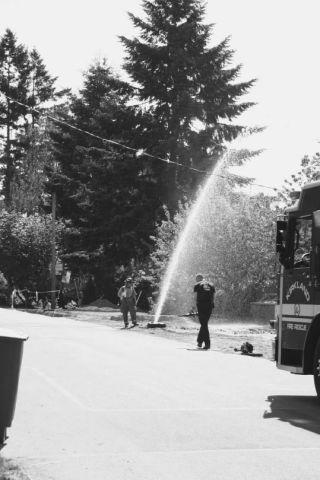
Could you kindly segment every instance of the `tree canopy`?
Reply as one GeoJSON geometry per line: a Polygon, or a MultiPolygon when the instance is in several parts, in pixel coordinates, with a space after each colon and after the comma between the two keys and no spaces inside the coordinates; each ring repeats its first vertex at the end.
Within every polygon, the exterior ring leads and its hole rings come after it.
{"type": "MultiPolygon", "coordinates": [[[[17,212],[7,212],[3,209],[0,213],[0,259],[1,271],[5,276],[10,285],[14,285],[21,288],[27,287],[28,289],[40,290],[47,285],[49,274],[49,265],[51,257],[52,221],[50,216],[33,215],[27,216],[17,212]]],[[[63,226],[60,221],[56,226],[57,236],[57,249],[61,244],[61,238],[63,226]]]]}
{"type": "Polygon", "coordinates": [[[84,75],[84,86],[78,95],[72,97],[67,114],[63,118],[71,124],[75,124],[78,128],[74,130],[64,126],[51,133],[54,141],[55,158],[58,165],[57,171],[51,173],[51,187],[56,189],[60,215],[72,221],[75,228],[69,240],[67,253],[69,262],[96,272],[103,270],[112,276],[115,266],[128,263],[131,259],[144,257],[151,248],[150,234],[154,231],[155,213],[159,207],[156,179],[150,173],[147,162],[142,158],[137,157],[134,150],[119,148],[116,142],[137,148],[139,146],[134,135],[136,126],[140,124],[141,113],[129,104],[132,88],[113,74],[111,69],[105,61],[93,64],[84,75]],[[86,131],[93,133],[87,136],[86,131]],[[110,140],[104,142],[101,138],[110,140]]]}
{"type": "MultiPolygon", "coordinates": [[[[240,123],[240,115],[254,104],[246,100],[246,95],[254,84],[254,80],[240,81],[241,67],[233,64],[233,51],[228,37],[215,46],[210,43],[215,27],[204,24],[205,6],[201,0],[142,1],[145,14],[144,19],[128,14],[140,35],[132,39],[120,37],[126,52],[125,69],[130,78],[130,82],[115,74],[106,60],[94,62],[83,75],[83,87],[75,94],[56,90],[56,78],[50,75],[39,53],[20,44],[12,31],[7,30],[0,40],[0,88],[4,95],[0,97],[0,156],[5,207],[3,211],[4,247],[13,235],[8,225],[16,225],[24,231],[20,239],[15,235],[12,246],[18,243],[14,274],[6,266],[9,253],[0,245],[6,275],[24,281],[25,260],[35,273],[34,280],[41,277],[38,267],[33,262],[34,239],[29,238],[33,229],[48,245],[43,247],[42,266],[47,273],[49,236],[45,236],[45,227],[51,207],[51,196],[57,199],[57,216],[64,221],[64,242],[59,245],[59,255],[74,273],[86,275],[94,274],[98,294],[109,294],[124,272],[146,266],[152,257],[152,280],[158,284],[168,257],[164,255],[159,268],[155,265],[160,246],[151,239],[158,234],[166,251],[167,245],[159,226],[179,217],[182,222],[187,211],[181,205],[191,205],[199,189],[226,150],[230,141],[251,130],[240,123]]],[[[239,164],[257,152],[243,151],[228,161],[239,164]]],[[[236,211],[237,203],[244,205],[241,197],[230,206],[217,202],[221,209],[236,211]]],[[[214,243],[216,237],[208,239],[201,229],[200,239],[203,245],[214,243]]],[[[228,178],[228,191],[241,182],[236,177],[228,178]]],[[[211,254],[210,246],[205,248],[204,255],[211,254]]],[[[220,211],[212,209],[219,219],[220,211]]],[[[178,228],[173,221],[173,231],[178,228]]],[[[239,210],[239,218],[245,221],[239,210]]]]}
{"type": "MultiPolygon", "coordinates": [[[[186,166],[211,171],[218,159],[225,150],[228,143],[245,131],[245,127],[233,122],[254,103],[242,100],[255,81],[237,82],[241,67],[232,65],[233,52],[229,46],[229,37],[213,47],[209,45],[214,26],[203,24],[205,9],[204,2],[197,0],[144,0],[142,3],[145,15],[145,20],[129,13],[132,23],[140,31],[140,36],[132,39],[122,36],[121,40],[126,50],[126,59],[124,67],[136,86],[135,93],[140,102],[145,102],[155,121],[150,124],[149,129],[155,132],[152,150],[158,155],[186,166]]],[[[193,175],[186,169],[173,166],[163,171],[160,180],[162,188],[163,202],[174,208],[185,193],[192,194],[203,177],[193,175]]]]}
{"type": "Polygon", "coordinates": [[[320,179],[320,153],[318,152],[312,156],[306,155],[301,159],[300,165],[300,169],[297,173],[293,174],[287,179],[284,182],[283,188],[279,192],[278,196],[281,201],[285,201],[287,204],[291,201],[290,197],[290,193],[296,191],[300,191],[302,186],[306,184],[320,179]]]}
{"type": "MultiPolygon", "coordinates": [[[[221,314],[240,315],[249,314],[250,302],[274,297],[276,290],[276,279],[277,267],[274,244],[275,224],[277,209],[272,198],[259,194],[252,197],[244,193],[236,192],[226,183],[224,178],[217,182],[213,183],[201,205],[196,217],[193,221],[183,248],[180,253],[171,282],[168,298],[165,307],[165,313],[185,313],[193,306],[192,287],[196,273],[200,271],[214,283],[216,290],[216,312],[221,314]]],[[[150,266],[153,275],[160,287],[170,260],[188,220],[192,206],[188,205],[180,205],[180,211],[172,217],[167,211],[167,218],[158,224],[156,235],[154,236],[155,248],[151,256],[152,262],[150,266]]]]}

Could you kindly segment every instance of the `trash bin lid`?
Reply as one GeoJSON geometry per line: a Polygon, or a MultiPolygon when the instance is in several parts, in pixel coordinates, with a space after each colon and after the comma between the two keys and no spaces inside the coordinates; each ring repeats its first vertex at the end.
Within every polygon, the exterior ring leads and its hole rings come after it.
{"type": "Polygon", "coordinates": [[[10,340],[20,340],[24,341],[28,339],[28,336],[24,334],[15,332],[11,330],[7,329],[0,328],[0,339],[3,338],[10,340]]]}

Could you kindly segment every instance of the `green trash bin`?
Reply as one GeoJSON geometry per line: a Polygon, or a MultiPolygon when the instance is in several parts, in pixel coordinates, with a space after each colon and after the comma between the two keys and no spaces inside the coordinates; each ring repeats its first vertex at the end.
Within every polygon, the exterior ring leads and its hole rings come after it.
{"type": "Polygon", "coordinates": [[[0,449],[4,446],[7,436],[6,432],[7,428],[11,426],[15,410],[22,357],[24,341],[29,337],[20,335],[8,330],[0,329],[0,449]]]}

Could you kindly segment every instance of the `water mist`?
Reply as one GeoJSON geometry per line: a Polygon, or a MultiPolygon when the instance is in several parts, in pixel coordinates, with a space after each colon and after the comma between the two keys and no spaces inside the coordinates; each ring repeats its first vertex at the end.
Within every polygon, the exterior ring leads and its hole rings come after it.
{"type": "Polygon", "coordinates": [[[212,173],[209,177],[204,185],[200,190],[198,197],[191,209],[183,229],[179,236],[176,247],[171,257],[161,287],[159,300],[157,304],[155,316],[153,323],[154,327],[155,325],[164,326],[159,321],[165,303],[172,284],[172,280],[177,271],[180,258],[186,247],[191,239],[191,232],[194,226],[196,226],[201,211],[204,207],[208,197],[212,197],[216,189],[216,184],[219,179],[219,173],[224,165],[225,155],[216,165],[212,173]]]}

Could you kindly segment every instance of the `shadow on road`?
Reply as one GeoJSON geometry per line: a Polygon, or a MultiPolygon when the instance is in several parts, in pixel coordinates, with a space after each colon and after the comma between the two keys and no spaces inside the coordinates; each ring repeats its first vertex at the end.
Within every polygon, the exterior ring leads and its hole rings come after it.
{"type": "Polygon", "coordinates": [[[294,396],[277,395],[273,396],[269,396],[267,400],[270,404],[270,410],[264,413],[264,419],[273,418],[277,418],[282,421],[287,422],[294,426],[308,430],[314,433],[320,434],[320,403],[316,396],[294,396]]]}

